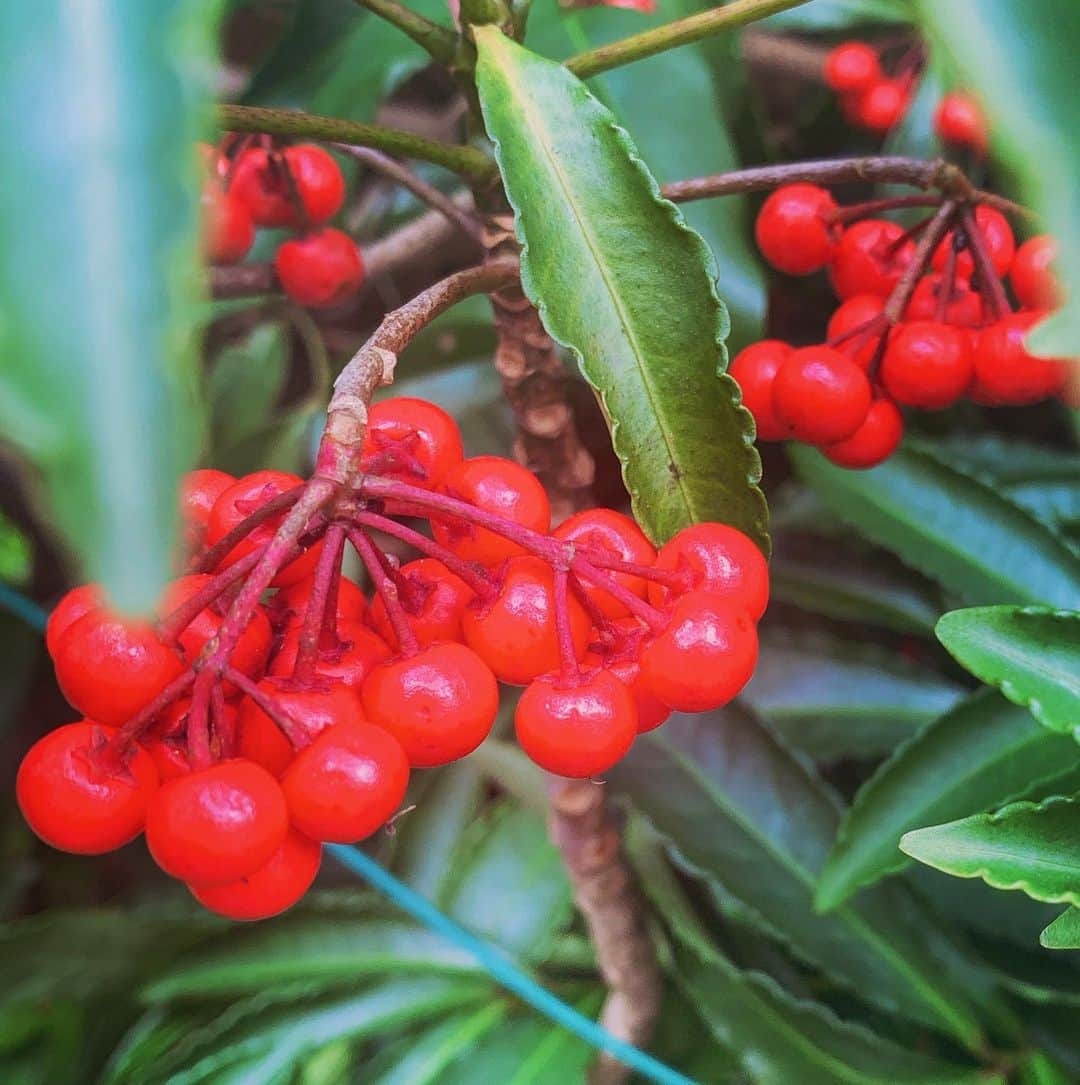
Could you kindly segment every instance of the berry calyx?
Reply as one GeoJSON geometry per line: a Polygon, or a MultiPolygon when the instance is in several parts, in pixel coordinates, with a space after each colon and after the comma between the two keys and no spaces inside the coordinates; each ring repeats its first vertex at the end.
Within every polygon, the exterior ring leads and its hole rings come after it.
{"type": "Polygon", "coordinates": [[[903,421],[901,413],[889,399],[879,398],[872,403],[863,424],[847,439],[835,444],[822,446],[821,451],[832,462],[840,466],[852,469],[866,469],[876,466],[889,458],[899,445],[903,434],[903,421]]]}
{"type": "Polygon", "coordinates": [[[311,144],[301,144],[287,148],[283,153],[270,152],[263,148],[253,148],[244,152],[236,164],[229,193],[245,204],[254,222],[260,226],[279,227],[292,227],[323,224],[336,214],[344,202],[345,186],[341,171],[333,157],[321,147],[311,144]],[[308,222],[300,222],[291,189],[293,185],[308,222]],[[285,172],[286,167],[292,175],[292,186],[285,172]]]}
{"type": "Polygon", "coordinates": [[[1063,290],[1053,270],[1053,265],[1057,255],[1057,242],[1049,235],[1039,235],[1024,242],[1016,251],[1010,270],[1010,279],[1018,301],[1023,307],[1033,309],[1052,309],[1058,307],[1064,300],[1063,290]]]}
{"type": "Polygon", "coordinates": [[[776,441],[785,439],[789,434],[787,426],[777,418],[773,405],[773,384],[777,370],[794,349],[788,344],[780,340],[767,339],[755,343],[743,349],[730,364],[729,373],[738,384],[742,394],[742,403],[753,415],[759,440],[776,441]]]}
{"type": "Polygon", "coordinates": [[[914,254],[914,245],[910,239],[905,239],[902,226],[888,220],[869,219],[854,223],[844,231],[835,248],[829,268],[830,278],[836,294],[843,300],[867,293],[886,298],[898,282],[914,254]]]}
{"type": "Polygon", "coordinates": [[[842,43],[831,50],[825,61],[824,76],[826,84],[841,94],[854,94],[863,92],[882,78],[882,72],[877,53],[869,46],[861,42],[849,41],[842,43]]]}
{"type": "MultiPolygon", "coordinates": [[[[461,641],[463,637],[463,618],[466,607],[475,596],[473,589],[437,559],[425,558],[405,564],[399,571],[398,587],[401,604],[410,629],[420,647],[443,641],[461,641]]],[[[400,648],[382,596],[374,598],[371,609],[371,624],[389,645],[400,648]]]]}
{"type": "Polygon", "coordinates": [[[990,325],[981,332],[975,354],[974,370],[977,383],[982,394],[997,403],[1018,405],[1032,403],[1058,394],[1064,385],[1066,374],[1066,364],[1056,359],[1047,359],[1030,354],[1024,343],[1029,330],[1046,317],[1046,312],[1026,311],[1008,316],[990,325]]]}
{"type": "Polygon", "coordinates": [[[926,410],[943,409],[958,401],[970,385],[974,371],[967,332],[936,321],[915,321],[898,326],[890,338],[881,364],[881,379],[890,396],[898,402],[926,410]]]}
{"type": "Polygon", "coordinates": [[[413,397],[395,397],[375,403],[370,409],[363,447],[362,466],[366,471],[431,489],[439,487],[452,469],[461,463],[464,457],[462,438],[456,422],[447,412],[433,403],[413,397]]]}
{"type": "Polygon", "coordinates": [[[811,346],[792,351],[777,372],[773,387],[773,400],[776,417],[786,424],[791,435],[810,444],[830,444],[850,437],[865,419],[871,400],[870,384],[864,371],[848,357],[827,346],[811,346]]]}
{"type": "Polygon", "coordinates": [[[755,223],[755,240],[765,259],[777,269],[793,275],[811,274],[825,266],[832,255],[837,229],[831,222],[831,216],[836,210],[835,200],[827,190],[811,184],[797,183],[781,186],[770,195],[761,208],[755,223]]]}
{"type": "Polygon", "coordinates": [[[942,96],[935,109],[933,119],[934,130],[943,141],[962,147],[968,147],[980,155],[986,154],[988,146],[988,131],[985,117],[978,103],[968,95],[958,92],[951,92],[942,96]]]}

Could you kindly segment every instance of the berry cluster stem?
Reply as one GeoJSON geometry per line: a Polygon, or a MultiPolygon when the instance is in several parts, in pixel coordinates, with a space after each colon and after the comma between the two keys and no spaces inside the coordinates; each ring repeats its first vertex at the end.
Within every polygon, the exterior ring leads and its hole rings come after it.
{"type": "Polygon", "coordinates": [[[223,674],[226,679],[235,685],[261,709],[279,728],[296,750],[302,749],[312,741],[312,737],[306,728],[296,722],[278,703],[273,697],[268,694],[247,676],[231,667],[226,667],[223,674]]]}
{"type": "Polygon", "coordinates": [[[927,271],[936,248],[946,234],[957,211],[957,202],[946,199],[922,231],[912,259],[885,303],[884,314],[891,326],[900,321],[920,279],[927,271]]]}
{"type": "Polygon", "coordinates": [[[241,542],[259,526],[290,507],[298,501],[304,490],[304,486],[296,486],[275,496],[263,504],[238,524],[224,536],[200,555],[192,570],[197,573],[212,572],[225,559],[236,545],[241,542]]]}
{"type": "Polygon", "coordinates": [[[570,620],[568,583],[569,579],[568,568],[559,567],[554,570],[554,613],[560,660],[560,682],[568,686],[575,686],[580,680],[580,670],[577,660],[570,620]]]}
{"type": "Polygon", "coordinates": [[[293,679],[300,681],[308,681],[314,676],[320,647],[324,644],[323,638],[330,606],[336,610],[336,585],[340,575],[340,569],[345,542],[345,530],[341,525],[331,524],[324,537],[323,549],[318,560],[300,634],[296,661],[293,671],[293,679]]]}
{"type": "Polygon", "coordinates": [[[1004,287],[994,266],[973,209],[966,206],[961,210],[960,217],[977,274],[980,291],[989,303],[996,319],[1001,319],[1009,314],[1011,309],[1004,287]]]}
{"type": "Polygon", "coordinates": [[[349,529],[348,538],[364,563],[375,587],[386,608],[387,614],[396,635],[401,653],[406,656],[415,655],[419,650],[419,645],[401,601],[397,586],[387,573],[377,548],[366,531],[360,528],[349,529]]]}

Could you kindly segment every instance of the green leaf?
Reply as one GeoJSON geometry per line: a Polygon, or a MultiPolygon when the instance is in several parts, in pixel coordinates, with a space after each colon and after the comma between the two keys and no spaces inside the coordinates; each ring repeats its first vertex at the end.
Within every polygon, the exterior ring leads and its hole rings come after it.
{"type": "Polygon", "coordinates": [[[1019,1076],[1017,1085],[1071,1085],[1073,1079],[1049,1056],[1042,1052],[1034,1052],[1024,1058],[1018,1068],[1019,1076]]]}
{"type": "Polygon", "coordinates": [[[938,638],[959,663],[985,683],[997,687],[1011,702],[1029,708],[1037,720],[1053,730],[1074,735],[1080,731],[1080,613],[1055,611],[1042,608],[996,607],[968,608],[943,615],[936,628],[938,638]]]}
{"type": "Polygon", "coordinates": [[[944,5],[934,0],[919,0],[917,10],[933,44],[943,47],[962,74],[963,82],[979,94],[989,119],[993,150],[1016,174],[1024,200],[1040,214],[1059,243],[1057,268],[1070,296],[1060,312],[1033,335],[1032,346],[1053,356],[1074,357],[1080,337],[1080,211],[1070,179],[1080,170],[1080,152],[1071,136],[1074,126],[1072,104],[1080,91],[1074,59],[1080,36],[1080,6],[1055,0],[952,0],[944,5]]]}
{"type": "Polygon", "coordinates": [[[626,794],[667,840],[682,864],[707,879],[723,904],[730,896],[742,913],[789,946],[793,952],[883,1009],[952,1033],[967,1043],[977,1045],[980,1026],[969,1000],[978,982],[901,887],[880,888],[826,916],[814,913],[812,896],[841,815],[837,802],[820,781],[748,714],[729,706],[724,712],[674,716],[663,728],[640,737],[630,755],[608,773],[609,785],[626,794]]]}
{"type": "Polygon", "coordinates": [[[994,490],[991,486],[936,459],[929,451],[907,444],[882,465],[867,471],[851,471],[831,465],[817,450],[794,445],[789,452],[803,476],[835,512],[873,540],[897,553],[905,562],[931,576],[972,605],[1000,603],[1043,604],[1069,609],[1080,605],[1080,557],[1047,528],[994,490]]]}
{"type": "Polygon", "coordinates": [[[871,757],[892,751],[899,743],[954,705],[965,694],[963,689],[934,672],[874,645],[813,634],[771,630],[762,632],[759,659],[753,677],[742,696],[777,729],[789,743],[818,759],[871,757]]]}
{"type": "Polygon", "coordinates": [[[573,351],[604,404],[638,520],[656,541],[699,519],[732,522],[767,549],[764,499],[756,486],[761,474],[748,414],[739,407],[735,382],[722,373],[727,319],[715,291],[713,263],[701,238],[687,227],[676,207],[658,197],[658,188],[627,135],[584,85],[559,65],[527,52],[490,27],[476,28],[480,99],[522,240],[522,282],[553,337],[573,351]]]}
{"type": "Polygon", "coordinates": [[[1080,453],[1031,442],[991,432],[978,434],[962,433],[938,438],[933,445],[934,453],[938,458],[946,459],[960,470],[975,474],[985,474],[998,481],[1009,485],[1054,480],[1075,480],[1080,470],[1080,453]]]}
{"type": "Polygon", "coordinates": [[[1080,906],[1080,855],[1075,844],[1080,835],[1080,802],[1058,795],[1038,803],[1016,802],[990,814],[982,814],[908,832],[901,838],[900,847],[915,859],[954,876],[981,879],[996,889],[1020,889],[1035,900],[1080,906]]]}
{"type": "Polygon", "coordinates": [[[1040,936],[1040,944],[1048,949],[1080,949],[1080,909],[1074,908],[1069,908],[1043,930],[1040,936]]]}
{"type": "Polygon", "coordinates": [[[1001,985],[1022,1000],[1035,1005],[1054,1004],[1080,1006],[1080,971],[1069,958],[1029,945],[1022,948],[1004,941],[979,937],[973,943],[981,959],[993,968],[1001,985]]]}
{"type": "Polygon", "coordinates": [[[103,581],[119,608],[149,609],[166,577],[173,548],[178,477],[191,461],[198,424],[194,362],[198,271],[195,133],[209,106],[218,0],[103,0],[91,10],[81,5],[9,4],[0,8],[0,39],[5,44],[2,85],[5,145],[19,148],[6,164],[5,198],[0,208],[0,431],[30,459],[47,492],[52,518],[81,564],[83,578],[103,581]]]}
{"type": "Polygon", "coordinates": [[[1028,793],[1031,788],[1075,769],[1080,757],[1071,740],[1047,732],[1022,711],[993,692],[984,690],[966,699],[899,748],[862,787],[845,816],[818,885],[815,904],[824,909],[836,907],[863,886],[873,884],[910,864],[898,850],[899,839],[910,829],[982,811],[1028,793]]]}
{"type": "Polygon", "coordinates": [[[265,323],[254,329],[244,344],[227,347],[215,359],[207,384],[207,399],[211,413],[210,425],[216,463],[227,463],[231,446],[244,441],[266,424],[281,394],[287,371],[287,345],[285,329],[280,323],[265,323]]]}
{"type": "MultiPolygon", "coordinates": [[[[1007,485],[1004,490],[1009,499],[1025,508],[1043,522],[1057,527],[1080,523],[1080,492],[1075,475],[1070,479],[1044,479],[1020,482],[1007,485]]],[[[1079,466],[1075,471],[1080,472],[1079,466]]]]}

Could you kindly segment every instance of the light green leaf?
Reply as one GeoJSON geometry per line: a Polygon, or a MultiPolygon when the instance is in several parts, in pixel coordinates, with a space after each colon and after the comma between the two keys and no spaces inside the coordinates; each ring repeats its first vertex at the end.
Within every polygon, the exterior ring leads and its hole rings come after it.
{"type": "Polygon", "coordinates": [[[1040,944],[1049,949],[1080,949],[1080,909],[1074,908],[1069,908],[1043,930],[1040,936],[1040,944]]]}
{"type": "Polygon", "coordinates": [[[901,838],[900,847],[912,858],[957,877],[980,878],[996,889],[1020,889],[1035,900],[1080,906],[1080,852],[1075,845],[1080,836],[1080,802],[1056,795],[1039,803],[1015,802],[993,813],[978,815],[909,832],[901,838]]]}
{"type": "Polygon", "coordinates": [[[834,846],[821,874],[816,896],[817,907],[834,908],[861,888],[904,869],[910,863],[897,848],[902,835],[910,829],[978,812],[1030,793],[1030,789],[1075,769],[1080,757],[1071,740],[1051,733],[992,691],[981,691],[956,706],[898,749],[861,788],[841,824],[834,846]]]}
{"type": "Polygon", "coordinates": [[[1046,527],[995,491],[991,486],[940,461],[926,450],[907,444],[882,465],[867,471],[851,471],[831,465],[817,450],[795,445],[789,451],[801,474],[835,512],[873,540],[897,553],[905,562],[931,576],[971,604],[1044,604],[1068,609],[1080,606],[1080,557],[1046,527]]]}
{"type": "Polygon", "coordinates": [[[727,317],[716,295],[712,260],[701,238],[687,227],[678,210],[658,196],[658,188],[625,132],[582,83],[560,66],[520,48],[491,27],[477,28],[479,94],[489,135],[493,138],[522,243],[522,283],[554,338],[572,349],[603,402],[638,519],[655,540],[665,540],[683,526],[702,519],[734,523],[767,549],[764,499],[756,486],[761,474],[748,414],[738,406],[737,387],[722,371],[727,317]]]}
{"type": "Polygon", "coordinates": [[[0,224],[0,431],[27,456],[46,488],[52,517],[79,562],[83,578],[103,581],[119,608],[149,609],[167,575],[175,536],[177,478],[191,462],[199,425],[195,383],[196,295],[198,289],[196,128],[208,111],[218,0],[101,0],[96,5],[0,4],[5,144],[19,151],[7,157],[0,224]]]}
{"type": "Polygon", "coordinates": [[[1042,1052],[1034,1052],[1024,1058],[1018,1068],[1019,1076],[1017,1085],[1071,1085],[1074,1079],[1068,1075],[1064,1069],[1048,1055],[1042,1052]]]}
{"type": "Polygon", "coordinates": [[[935,630],[940,641],[959,663],[985,683],[998,687],[1011,702],[1028,708],[1039,722],[1058,732],[1074,734],[1080,729],[1080,613],[1055,611],[1042,608],[980,607],[950,612],[942,617],[935,630]]]}

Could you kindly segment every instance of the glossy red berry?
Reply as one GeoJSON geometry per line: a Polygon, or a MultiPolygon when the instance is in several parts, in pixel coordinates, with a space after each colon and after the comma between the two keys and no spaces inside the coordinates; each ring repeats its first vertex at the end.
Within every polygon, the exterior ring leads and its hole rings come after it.
{"type": "MultiPolygon", "coordinates": [[[[451,468],[443,481],[446,492],[487,512],[497,514],[533,531],[546,533],[550,526],[550,504],[544,487],[532,472],[513,461],[494,456],[479,456],[464,460],[451,468]]],[[[521,546],[489,529],[455,519],[432,517],[432,527],[436,540],[464,559],[493,565],[526,552],[521,546]]]]}
{"type": "Polygon", "coordinates": [[[542,768],[559,776],[586,778],[603,774],[625,755],[637,733],[637,709],[629,689],[612,674],[602,669],[583,674],[576,683],[566,683],[551,675],[541,676],[527,686],[515,709],[515,729],[518,741],[525,753],[542,768]]]}
{"type": "MultiPolygon", "coordinates": [[[[554,573],[549,565],[534,556],[511,558],[501,570],[497,597],[491,600],[476,600],[465,610],[463,628],[466,642],[488,665],[500,681],[516,685],[525,685],[541,674],[555,671],[561,665],[554,612],[554,573]]],[[[580,604],[571,596],[569,602],[570,623],[577,657],[583,656],[588,644],[590,623],[580,604]]]]}
{"type": "Polygon", "coordinates": [[[884,300],[876,294],[855,294],[840,304],[830,319],[827,328],[828,345],[851,358],[865,371],[869,371],[877,352],[880,339],[888,325],[881,319],[884,309],[884,300]]]}
{"type": "Polygon", "coordinates": [[[649,584],[649,596],[654,605],[665,607],[687,591],[705,591],[728,599],[733,605],[744,608],[754,621],[761,617],[767,606],[769,595],[769,577],[767,563],[761,551],[747,535],[730,526],[712,522],[702,522],[682,529],[659,550],[656,569],[682,574],[677,589],[654,581],[649,584]]]}
{"type": "Polygon", "coordinates": [[[954,404],[965,393],[974,375],[973,362],[966,331],[935,321],[915,321],[897,326],[891,336],[882,361],[880,377],[889,394],[896,402],[926,410],[938,410],[954,404]]]}
{"type": "Polygon", "coordinates": [[[1031,328],[1048,315],[1041,311],[1026,311],[1012,314],[982,330],[975,355],[975,375],[981,391],[989,400],[1002,404],[1016,405],[1036,402],[1059,393],[1064,386],[1067,366],[1060,360],[1043,358],[1030,354],[1025,345],[1025,338],[1031,328]]]}
{"type": "Polygon", "coordinates": [[[364,267],[359,247],[347,234],[332,228],[324,228],[284,242],[279,248],[273,263],[284,292],[300,305],[312,308],[327,308],[340,304],[356,293],[364,279],[364,267]]]}
{"type": "Polygon", "coordinates": [[[119,725],[134,716],[184,670],[181,654],[160,640],[151,624],[143,621],[120,618],[103,607],[88,612],[71,624],[59,638],[54,659],[57,681],[67,700],[87,717],[106,724],[119,725]]]}
{"type": "Polygon", "coordinates": [[[1063,290],[1052,268],[1057,255],[1057,242],[1049,235],[1039,235],[1024,242],[1016,251],[1010,271],[1011,282],[1018,301],[1024,308],[1039,309],[1054,309],[1063,302],[1063,290]]]}
{"type": "Polygon", "coordinates": [[[400,742],[412,767],[434,767],[464,757],[478,746],[491,731],[498,708],[498,687],[490,667],[470,648],[455,642],[430,645],[413,655],[391,660],[374,669],[362,686],[362,697],[365,710],[372,722],[384,728],[400,742]]]}
{"type": "Polygon", "coordinates": [[[864,420],[871,401],[871,389],[866,374],[858,364],[840,352],[825,346],[812,346],[793,351],[778,370],[774,383],[774,407],[777,417],[787,425],[791,436],[811,444],[833,443],[851,436],[864,420]]]}
{"type": "Polygon", "coordinates": [[[48,653],[55,662],[57,646],[62,635],[71,625],[85,614],[104,605],[106,596],[98,584],[86,584],[75,587],[62,596],[51,612],[47,621],[45,634],[48,653]]]}
{"type": "MultiPolygon", "coordinates": [[[[944,311],[945,323],[962,327],[975,327],[983,322],[983,303],[981,294],[971,289],[969,281],[962,276],[956,275],[951,294],[944,311]]],[[[922,277],[918,282],[905,312],[905,319],[911,321],[938,320],[939,300],[946,286],[942,274],[930,274],[922,277]]]]}
{"type": "Polygon", "coordinates": [[[881,66],[876,52],[869,46],[861,42],[849,41],[842,43],[831,50],[825,61],[824,77],[827,85],[840,94],[849,94],[863,92],[882,77],[881,66]]]}
{"type": "Polygon", "coordinates": [[[362,466],[368,472],[426,488],[434,489],[440,486],[451,470],[462,462],[464,455],[461,435],[457,423],[448,413],[435,404],[422,399],[400,396],[378,402],[370,408],[363,449],[362,466]]]}
{"type": "Polygon", "coordinates": [[[174,738],[151,738],[144,741],[143,745],[152,760],[161,783],[190,773],[191,769],[187,754],[185,742],[174,738]]]}
{"type": "Polygon", "coordinates": [[[859,124],[873,132],[885,134],[896,126],[904,117],[910,101],[910,91],[905,81],[892,79],[881,79],[867,87],[858,97],[855,112],[859,124]]]}
{"type": "Polygon", "coordinates": [[[832,254],[835,239],[839,232],[829,218],[836,209],[835,200],[827,190],[811,184],[796,183],[782,186],[774,191],[763,204],[755,222],[755,239],[762,254],[773,267],[792,275],[806,275],[819,270],[827,264],[832,254]]]}
{"type": "Polygon", "coordinates": [[[270,859],[282,843],[288,830],[288,813],[281,787],[269,772],[250,761],[237,759],[219,762],[203,770],[175,778],[161,786],[148,807],[146,819],[146,841],[153,858],[166,873],[196,886],[221,885],[254,873],[270,859]]]}
{"type": "MultiPolygon", "coordinates": [[[[463,637],[463,618],[465,609],[476,595],[466,582],[448,570],[444,564],[436,559],[423,558],[401,566],[398,582],[399,597],[409,626],[421,647],[444,641],[461,641],[463,637]]],[[[371,624],[386,642],[396,649],[398,641],[381,596],[376,596],[371,606],[371,624]]]]}
{"type": "Polygon", "coordinates": [[[634,700],[637,711],[637,730],[639,734],[645,733],[663,724],[671,715],[671,708],[659,700],[642,680],[640,670],[639,649],[644,637],[644,629],[636,619],[617,619],[615,625],[621,632],[629,630],[631,634],[631,645],[627,648],[607,650],[598,645],[591,647],[583,662],[583,666],[588,669],[601,667],[609,672],[628,688],[634,700]]]}
{"type": "MultiPolygon", "coordinates": [[[[314,580],[310,577],[279,590],[275,596],[272,605],[276,621],[284,621],[286,625],[302,625],[305,618],[314,580]]],[[[362,589],[352,580],[343,576],[338,579],[336,595],[336,613],[339,621],[363,622],[368,614],[368,600],[362,589]]]]}
{"type": "Polygon", "coordinates": [[[645,644],[641,656],[641,673],[644,683],[661,701],[680,711],[695,712],[717,708],[733,699],[750,679],[756,663],[758,647],[756,628],[748,612],[727,597],[703,592],[690,592],[676,600],[666,628],[645,644]]]}
{"type": "Polygon", "coordinates": [[[822,446],[821,451],[833,463],[850,469],[867,469],[884,462],[897,449],[903,434],[903,421],[901,413],[889,399],[879,398],[873,402],[863,423],[853,435],[845,440],[832,445],[822,446]]]}
{"type": "Polygon", "coordinates": [[[198,469],[187,473],[181,481],[179,497],[180,516],[185,529],[187,546],[193,550],[202,544],[213,506],[222,493],[237,481],[235,477],[225,472],[214,469],[198,469]]]}
{"type": "MultiPolygon", "coordinates": [[[[612,509],[596,508],[581,511],[569,517],[551,534],[563,542],[573,542],[581,556],[588,558],[591,552],[641,566],[651,566],[656,559],[656,549],[633,519],[612,509]]],[[[622,617],[629,613],[627,607],[612,596],[609,591],[589,585],[585,590],[600,611],[608,617],[622,617]]],[[[639,576],[617,571],[614,576],[617,583],[641,599],[647,596],[647,582],[639,576]]]]}
{"type": "Polygon", "coordinates": [[[897,224],[886,220],[869,219],[855,223],[844,231],[836,247],[830,265],[830,276],[834,290],[842,300],[866,293],[887,297],[899,280],[914,254],[914,246],[910,239],[903,239],[904,229],[897,224]]]}
{"type": "Polygon", "coordinates": [[[247,255],[254,241],[255,229],[248,206],[231,192],[226,192],[217,180],[209,180],[204,184],[201,197],[203,250],[207,262],[216,265],[230,265],[240,262],[247,255]]]}
{"type": "Polygon", "coordinates": [[[325,732],[298,755],[281,781],[293,825],[312,840],[351,843],[364,839],[379,829],[396,812],[404,798],[410,775],[409,762],[403,749],[395,737],[380,727],[364,722],[342,724],[325,732]]]}
{"type": "Polygon", "coordinates": [[[288,909],[302,898],[314,881],[321,863],[321,845],[294,830],[290,830],[277,850],[265,864],[252,873],[238,880],[219,886],[188,886],[195,899],[212,912],[239,921],[254,921],[269,918],[288,909]]]}
{"type": "MultiPolygon", "coordinates": [[[[1007,220],[999,211],[981,204],[975,211],[975,219],[994,268],[998,276],[1003,276],[1008,272],[1015,254],[1015,237],[1007,220]]],[[[954,232],[949,231],[933,253],[932,264],[934,269],[940,271],[944,269],[948,252],[954,243],[954,232]]],[[[969,279],[974,272],[974,261],[970,251],[966,248],[958,253],[956,264],[957,273],[969,279]]]]}
{"type": "Polygon", "coordinates": [[[731,363],[728,372],[741,388],[743,406],[754,416],[758,440],[773,441],[785,439],[788,435],[787,427],[775,416],[772,397],[773,383],[777,370],[793,349],[790,345],[780,340],[767,339],[752,344],[741,351],[731,363]]]}
{"type": "Polygon", "coordinates": [[[44,841],[57,849],[80,854],[100,854],[116,849],[134,839],[143,829],[148,805],[158,787],[158,776],[151,757],[141,747],[133,746],[120,764],[114,764],[109,754],[100,757],[102,748],[118,731],[84,719],[58,728],[38,740],[24,756],[17,773],[16,790],[17,802],[30,828],[44,841]]]}
{"type": "MultiPolygon", "coordinates": [[[[338,644],[331,646],[320,646],[316,667],[318,674],[357,689],[374,667],[388,658],[391,652],[387,643],[371,628],[357,621],[338,621],[338,644]]],[[[294,624],[287,627],[280,646],[269,668],[269,675],[286,677],[292,674],[298,655],[302,625],[294,624]]]]}
{"type": "Polygon", "coordinates": [[[988,133],[986,119],[978,103],[967,94],[952,92],[942,96],[935,109],[933,119],[934,128],[938,136],[947,143],[970,148],[981,155],[986,153],[988,146],[988,133]]]}
{"type": "Polygon", "coordinates": [[[286,149],[280,156],[261,148],[254,148],[244,152],[236,164],[229,192],[246,205],[255,223],[262,226],[291,227],[323,224],[335,215],[344,202],[345,188],[340,168],[330,154],[317,145],[301,144],[286,149]],[[302,202],[308,222],[299,223],[290,191],[290,185],[282,164],[282,158],[291,173],[296,192],[302,202]]]}

